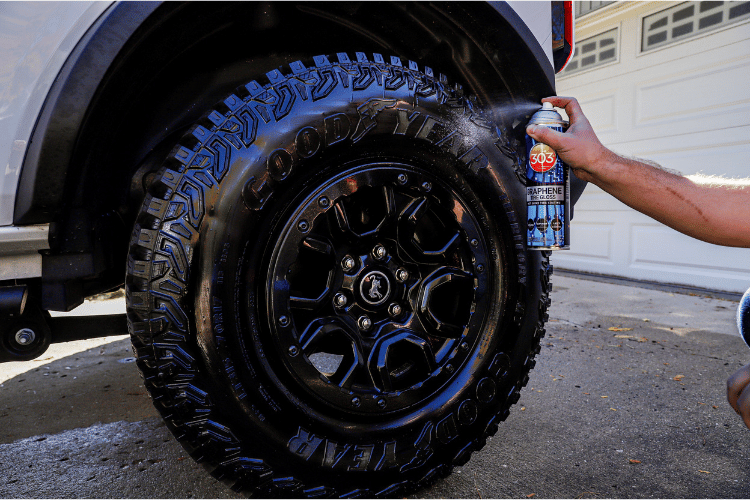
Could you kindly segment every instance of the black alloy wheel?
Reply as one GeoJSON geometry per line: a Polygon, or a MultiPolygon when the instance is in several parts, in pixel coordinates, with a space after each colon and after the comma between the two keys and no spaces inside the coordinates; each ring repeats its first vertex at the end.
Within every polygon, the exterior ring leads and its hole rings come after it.
{"type": "Polygon", "coordinates": [[[172,432],[195,459],[236,490],[264,496],[398,496],[429,485],[469,459],[496,432],[527,381],[544,331],[549,285],[548,253],[526,251],[524,244],[525,187],[519,178],[523,163],[522,138],[489,122],[474,101],[429,68],[419,71],[415,63],[357,53],[354,59],[342,53],[290,63],[287,75],[276,69],[265,76],[266,83],[250,82],[207,113],[176,146],[151,185],[133,231],[126,280],[129,327],[138,364],[154,403],[172,432]]]}
{"type": "Polygon", "coordinates": [[[407,164],[371,163],[342,172],[314,190],[296,205],[276,241],[266,285],[268,321],[278,351],[276,357],[284,360],[285,368],[315,401],[334,410],[377,416],[409,408],[431,398],[473,351],[489,308],[491,283],[501,281],[484,268],[489,264],[484,234],[466,202],[441,179],[407,164]]]}

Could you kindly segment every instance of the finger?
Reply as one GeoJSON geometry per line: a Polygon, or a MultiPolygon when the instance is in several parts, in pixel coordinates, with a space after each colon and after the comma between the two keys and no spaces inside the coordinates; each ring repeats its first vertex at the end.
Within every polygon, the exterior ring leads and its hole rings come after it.
{"type": "Polygon", "coordinates": [[[727,398],[729,403],[736,412],[740,414],[740,408],[738,404],[738,400],[741,394],[748,384],[750,384],[750,363],[737,371],[727,380],[727,398]]]}
{"type": "Polygon", "coordinates": [[[562,149],[565,138],[564,134],[553,130],[545,126],[529,125],[527,128],[527,133],[537,141],[548,145],[556,150],[562,149]]]}
{"type": "Polygon", "coordinates": [[[557,96],[548,96],[550,97],[543,98],[541,102],[550,102],[557,107],[564,108],[570,103],[575,101],[577,105],[577,99],[573,97],[557,96]]]}
{"type": "Polygon", "coordinates": [[[542,99],[542,102],[551,102],[555,107],[563,108],[570,119],[572,124],[575,120],[585,116],[576,98],[572,97],[555,96],[552,96],[542,99]]]}
{"type": "Polygon", "coordinates": [[[737,401],[737,403],[739,410],[738,412],[742,418],[746,426],[750,429],[750,386],[745,386],[737,401]]]}

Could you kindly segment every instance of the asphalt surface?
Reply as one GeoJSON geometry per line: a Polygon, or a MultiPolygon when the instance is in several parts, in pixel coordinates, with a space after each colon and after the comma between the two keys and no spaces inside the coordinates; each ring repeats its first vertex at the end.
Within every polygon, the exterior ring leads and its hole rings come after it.
{"type": "MultiPolygon", "coordinates": [[[[725,379],[750,359],[750,352],[734,331],[735,302],[555,276],[548,332],[527,388],[494,438],[465,465],[418,497],[495,498],[746,498],[750,496],[750,433],[725,401],[725,379]]],[[[38,361],[0,364],[0,497],[192,498],[231,498],[237,496],[195,464],[162,424],[142,386],[124,332],[111,332],[113,337],[55,345],[38,361]]],[[[88,305],[102,314],[124,310],[122,298],[88,305]]]]}

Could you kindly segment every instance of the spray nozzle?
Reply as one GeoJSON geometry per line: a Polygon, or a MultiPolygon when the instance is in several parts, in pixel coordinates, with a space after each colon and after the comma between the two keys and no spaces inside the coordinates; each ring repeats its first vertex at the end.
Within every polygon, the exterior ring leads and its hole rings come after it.
{"type": "Polygon", "coordinates": [[[553,106],[551,102],[544,102],[542,108],[542,110],[553,110],[554,107],[553,106]]]}

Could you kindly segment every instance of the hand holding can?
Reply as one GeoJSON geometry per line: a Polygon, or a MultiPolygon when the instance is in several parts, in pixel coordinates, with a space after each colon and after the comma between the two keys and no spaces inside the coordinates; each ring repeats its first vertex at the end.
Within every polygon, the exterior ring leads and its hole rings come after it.
{"type": "Polygon", "coordinates": [[[550,128],[530,123],[527,129],[530,136],[536,140],[552,147],[563,161],[573,172],[576,176],[582,180],[596,183],[597,177],[612,161],[612,152],[602,145],[576,99],[571,97],[556,97],[543,98],[543,102],[547,102],[559,108],[564,108],[570,120],[569,127],[565,128],[565,133],[560,133],[550,128]]]}
{"type": "MultiPolygon", "coordinates": [[[[569,170],[551,147],[534,139],[527,134],[526,138],[527,216],[527,248],[538,250],[558,250],[570,248],[569,226],[570,222],[569,170]]],[[[567,128],[567,123],[553,108],[551,103],[545,102],[542,108],[532,116],[529,125],[544,126],[561,133],[567,128]]]]}

